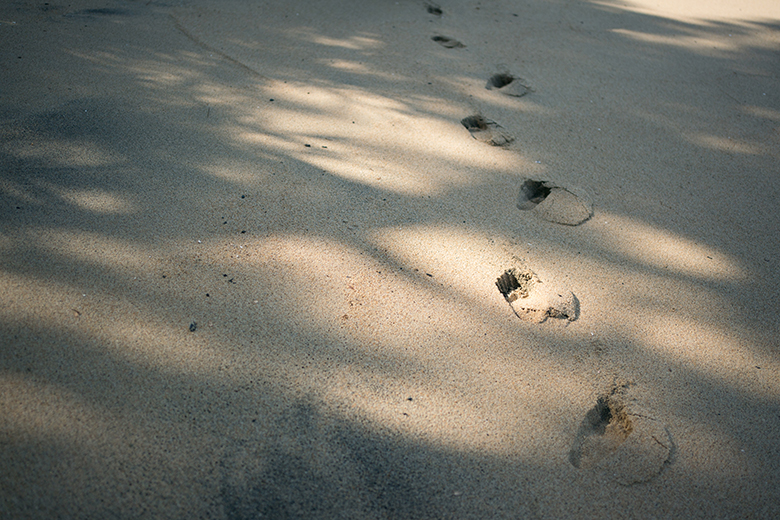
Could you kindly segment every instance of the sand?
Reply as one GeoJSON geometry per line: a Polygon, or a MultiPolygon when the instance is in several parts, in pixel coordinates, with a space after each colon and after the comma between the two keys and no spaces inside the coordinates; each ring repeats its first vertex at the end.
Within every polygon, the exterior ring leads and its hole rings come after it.
{"type": "Polygon", "coordinates": [[[236,0],[9,2],[0,4],[0,510],[0,518],[437,518],[780,518],[780,276],[780,77],[780,4],[774,2],[468,0],[291,2],[236,0]],[[532,273],[502,282],[509,301],[495,283],[506,273],[532,273]]]}

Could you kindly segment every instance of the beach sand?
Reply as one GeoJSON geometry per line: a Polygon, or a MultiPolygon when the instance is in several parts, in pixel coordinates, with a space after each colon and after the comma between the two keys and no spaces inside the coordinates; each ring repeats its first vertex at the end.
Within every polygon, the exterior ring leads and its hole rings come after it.
{"type": "Polygon", "coordinates": [[[0,518],[411,518],[780,518],[780,259],[780,5],[776,2],[489,0],[291,2],[237,0],[10,2],[0,5],[0,470],[0,518]]]}

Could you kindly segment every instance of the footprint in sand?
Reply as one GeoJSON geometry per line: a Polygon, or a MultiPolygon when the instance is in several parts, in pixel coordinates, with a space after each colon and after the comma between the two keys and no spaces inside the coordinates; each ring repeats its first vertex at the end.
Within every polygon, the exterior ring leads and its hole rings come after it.
{"type": "Polygon", "coordinates": [[[103,16],[119,16],[128,15],[131,13],[125,9],[117,8],[96,8],[92,9],[85,9],[63,15],[67,18],[87,18],[103,16]]]}
{"type": "Polygon", "coordinates": [[[427,12],[436,16],[442,16],[443,12],[440,6],[434,3],[430,2],[426,2],[425,4],[427,9],[427,12]]]}
{"type": "Polygon", "coordinates": [[[527,85],[523,84],[522,80],[512,75],[508,72],[500,72],[502,73],[497,73],[490,77],[486,85],[486,89],[491,90],[496,90],[503,94],[514,97],[521,97],[532,91],[527,85]]]}
{"type": "Polygon", "coordinates": [[[630,397],[632,385],[628,383],[615,384],[607,393],[600,395],[594,407],[588,411],[579,428],[569,454],[569,460],[575,468],[599,472],[623,485],[630,485],[649,481],[660,473],[673,455],[674,445],[670,435],[665,427],[658,421],[642,413],[635,399],[630,397]]]}
{"type": "Polygon", "coordinates": [[[550,181],[526,179],[521,186],[517,203],[518,210],[527,211],[531,210],[545,220],[565,225],[576,226],[588,220],[593,214],[593,205],[585,193],[579,191],[575,194],[572,190],[561,187],[550,181]]]}
{"type": "Polygon", "coordinates": [[[494,121],[487,119],[480,115],[472,115],[461,120],[461,124],[468,130],[472,136],[479,141],[495,146],[503,146],[508,144],[514,140],[514,137],[504,131],[503,127],[494,121]]]}
{"type": "Polygon", "coordinates": [[[449,37],[440,35],[435,35],[431,39],[446,48],[465,48],[465,45],[459,41],[449,37]]]}
{"type": "Polygon", "coordinates": [[[496,286],[517,316],[522,319],[539,323],[543,322],[548,318],[555,318],[573,321],[577,319],[579,314],[579,301],[571,291],[543,283],[536,274],[524,265],[506,270],[496,281],[496,286]]]}

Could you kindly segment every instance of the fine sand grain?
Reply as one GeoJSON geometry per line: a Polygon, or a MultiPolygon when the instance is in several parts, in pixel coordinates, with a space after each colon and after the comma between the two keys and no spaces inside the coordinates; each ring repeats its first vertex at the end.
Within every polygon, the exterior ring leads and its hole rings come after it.
{"type": "Polygon", "coordinates": [[[0,518],[216,518],[454,518],[780,518],[780,211],[780,4],[772,0],[727,1],[359,0],[300,2],[233,0],[72,0],[64,3],[9,0],[0,6],[0,518]]]}

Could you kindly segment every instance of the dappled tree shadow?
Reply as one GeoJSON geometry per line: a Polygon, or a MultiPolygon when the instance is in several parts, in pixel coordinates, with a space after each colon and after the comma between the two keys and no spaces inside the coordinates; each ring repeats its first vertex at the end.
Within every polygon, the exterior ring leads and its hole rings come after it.
{"type": "Polygon", "coordinates": [[[778,215],[765,213],[777,196],[777,46],[759,36],[779,29],[774,21],[684,23],[600,3],[457,3],[412,19],[407,3],[357,2],[349,23],[320,28],[315,21],[327,4],[248,5],[236,0],[214,9],[140,2],[43,8],[11,3],[15,17],[48,29],[47,44],[70,35],[61,52],[26,76],[33,84],[48,80],[64,100],[34,109],[16,103],[27,95],[16,86],[0,110],[0,218],[3,307],[0,317],[2,393],[0,511],[23,516],[196,516],[222,518],[411,518],[558,517],[575,512],[557,497],[563,487],[594,515],[654,504],[660,495],[670,511],[687,512],[685,497],[707,495],[713,516],[772,513],[777,503],[754,505],[730,491],[747,478],[758,496],[773,498],[780,415],[772,372],[777,356],[765,344],[778,330],[774,313],[778,215]],[[568,402],[569,392],[601,392],[616,376],[644,384],[680,451],[651,489],[615,488],[569,465],[569,447],[591,402],[568,402]],[[552,260],[545,272],[569,275],[583,307],[580,324],[540,326],[514,320],[492,283],[514,255],[538,262],[552,260]],[[571,229],[528,217],[514,207],[523,178],[550,175],[588,189],[597,205],[593,221],[571,229]],[[475,112],[494,117],[518,136],[507,150],[482,151],[459,121],[475,112]],[[678,463],[702,431],[743,465],[739,475],[724,465],[678,463]],[[727,373],[686,350],[713,339],[737,347],[745,365],[727,373]],[[529,81],[534,92],[521,98],[496,97],[484,85],[503,63],[529,81]],[[679,348],[645,332],[644,314],[665,323],[693,323],[702,336],[681,339],[679,348]],[[476,16],[493,18],[498,29],[516,23],[515,41],[495,41],[468,31],[476,16]],[[608,307],[630,309],[607,323],[588,321],[588,303],[601,297],[608,307]],[[593,271],[614,283],[618,267],[642,282],[620,291],[590,281],[593,271]],[[720,305],[680,307],[670,289],[700,292],[720,305]],[[445,49],[430,41],[434,26],[466,43],[465,49],[445,49]],[[446,247],[458,247],[475,257],[471,266],[447,264],[446,247]],[[647,80],[664,84],[658,99],[637,98],[634,89],[647,80]],[[89,73],[77,79],[56,68],[59,58],[89,73]],[[658,255],[635,254],[637,241],[658,241],[658,255]],[[736,43],[711,50],[697,40],[719,40],[733,33],[736,43]],[[716,124],[707,109],[712,103],[729,106],[716,124]],[[100,49],[90,48],[90,36],[111,33],[100,49]],[[163,46],[136,36],[164,32],[163,46]],[[562,70],[582,79],[556,83],[562,70]],[[538,436],[513,435],[516,429],[531,427],[538,436]],[[548,9],[561,11],[552,27],[548,9]],[[279,51],[289,59],[264,59],[279,51]],[[542,67],[551,58],[565,66],[542,67]]]}

